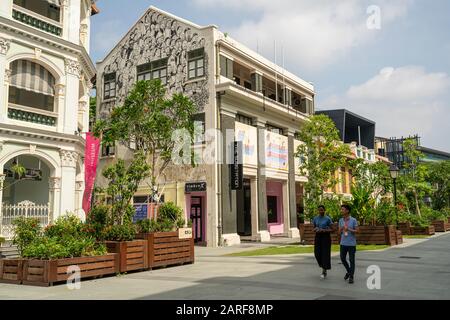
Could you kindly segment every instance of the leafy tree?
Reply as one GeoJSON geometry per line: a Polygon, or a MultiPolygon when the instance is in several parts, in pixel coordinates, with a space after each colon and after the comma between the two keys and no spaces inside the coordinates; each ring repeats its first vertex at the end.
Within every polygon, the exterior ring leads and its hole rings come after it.
{"type": "Polygon", "coordinates": [[[432,189],[432,197],[433,209],[438,210],[442,210],[445,208],[450,208],[450,161],[443,161],[441,162],[433,163],[429,165],[429,172],[427,180],[431,185],[432,189]]]}
{"type": "Polygon", "coordinates": [[[344,165],[350,152],[350,148],[339,141],[339,134],[332,120],[327,115],[313,115],[310,119],[302,128],[299,134],[299,139],[305,143],[299,146],[296,155],[306,159],[300,163],[300,170],[302,174],[308,176],[308,181],[305,185],[305,190],[306,194],[305,203],[306,215],[312,217],[317,207],[321,202],[326,189],[335,186],[338,181],[335,177],[335,173],[337,169],[344,165]]]}
{"type": "Polygon", "coordinates": [[[144,154],[141,152],[137,152],[130,165],[126,166],[124,161],[120,159],[112,165],[106,168],[103,172],[103,176],[109,180],[109,183],[105,190],[108,195],[113,201],[110,211],[110,219],[109,223],[112,225],[123,225],[131,222],[131,219],[135,211],[131,203],[132,198],[137,191],[140,184],[144,178],[148,175],[149,167],[146,163],[144,154]]]}
{"type": "Polygon", "coordinates": [[[376,225],[376,207],[380,196],[384,195],[390,190],[391,184],[389,171],[387,165],[381,162],[369,163],[361,159],[349,160],[349,164],[352,169],[352,172],[354,179],[352,186],[353,208],[361,223],[365,224],[370,219],[372,224],[376,225]]]}
{"type": "MultiPolygon", "coordinates": [[[[167,98],[167,92],[159,79],[150,81],[138,81],[129,93],[123,105],[113,109],[108,119],[97,121],[93,131],[96,136],[102,136],[103,142],[112,144],[117,141],[136,150],[141,151],[150,167],[150,187],[154,192],[154,196],[158,195],[158,187],[157,183],[159,176],[163,174],[170,162],[176,146],[176,139],[172,139],[176,130],[184,130],[190,138],[189,146],[193,139],[194,127],[192,117],[197,108],[189,98],[181,94],[176,94],[167,98]]],[[[186,153],[184,149],[177,152],[182,158],[186,153]]],[[[192,155],[192,151],[189,147],[189,155],[192,155]]],[[[158,200],[159,196],[154,198],[158,200]]]]}
{"type": "Polygon", "coordinates": [[[404,153],[406,160],[404,164],[404,168],[399,180],[399,188],[406,198],[407,200],[408,212],[413,204],[415,213],[421,218],[421,209],[420,209],[422,200],[425,195],[430,193],[431,189],[426,180],[428,173],[428,167],[419,161],[425,156],[416,148],[418,147],[416,139],[406,139],[403,144],[404,153]]]}

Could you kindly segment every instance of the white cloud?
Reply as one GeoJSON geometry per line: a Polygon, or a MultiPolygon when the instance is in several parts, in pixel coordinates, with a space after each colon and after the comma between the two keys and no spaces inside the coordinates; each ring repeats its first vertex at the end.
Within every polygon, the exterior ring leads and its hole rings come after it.
{"type": "Polygon", "coordinates": [[[442,73],[427,73],[424,67],[412,66],[395,68],[389,67],[383,69],[376,75],[364,83],[350,87],[343,96],[332,96],[325,100],[319,108],[346,108],[377,122],[377,135],[388,137],[393,136],[404,136],[417,133],[423,138],[423,144],[432,147],[441,148],[450,152],[449,138],[450,134],[450,78],[448,74],[442,73]]]}
{"type": "MultiPolygon", "coordinates": [[[[278,47],[284,46],[286,63],[304,68],[317,69],[338,61],[343,57],[354,47],[364,45],[378,33],[367,28],[366,22],[368,18],[367,9],[371,2],[358,0],[277,0],[260,0],[256,1],[244,0],[192,0],[197,6],[207,8],[226,9],[238,11],[257,13],[257,18],[247,18],[229,32],[232,37],[255,49],[258,39],[260,50],[263,54],[271,58],[274,54],[274,40],[278,41],[278,47]]],[[[380,0],[376,3],[381,7],[381,17],[382,29],[387,27],[397,18],[405,15],[413,0],[400,0],[394,1],[380,0]]]]}

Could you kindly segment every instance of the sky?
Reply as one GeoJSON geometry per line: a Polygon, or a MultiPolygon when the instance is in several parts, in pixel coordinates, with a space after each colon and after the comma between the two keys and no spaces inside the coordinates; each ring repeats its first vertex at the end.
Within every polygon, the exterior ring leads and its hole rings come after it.
{"type": "Polygon", "coordinates": [[[316,93],[316,110],[345,108],[376,122],[376,135],[384,137],[398,137],[419,134],[423,146],[450,152],[450,1],[444,0],[220,0],[98,0],[97,5],[101,12],[92,18],[91,56],[94,62],[102,59],[126,33],[148,8],[152,5],[200,25],[217,25],[220,30],[271,60],[275,61],[275,44],[279,65],[284,54],[284,67],[304,80],[314,83],[316,93]]]}

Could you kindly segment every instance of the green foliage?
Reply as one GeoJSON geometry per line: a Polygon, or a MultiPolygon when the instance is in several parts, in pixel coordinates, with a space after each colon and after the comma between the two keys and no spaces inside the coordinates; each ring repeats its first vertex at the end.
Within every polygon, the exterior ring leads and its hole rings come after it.
{"type": "Polygon", "coordinates": [[[445,213],[441,211],[435,210],[434,210],[431,208],[425,206],[421,208],[422,217],[430,222],[432,222],[436,220],[447,220],[447,217],[445,213]]]}
{"type": "Polygon", "coordinates": [[[426,217],[420,216],[416,214],[412,214],[404,211],[399,212],[399,222],[409,222],[413,225],[411,226],[422,227],[426,227],[430,225],[430,223],[426,217]]]}
{"type": "Polygon", "coordinates": [[[106,240],[111,241],[131,241],[135,239],[137,231],[136,225],[129,223],[122,225],[113,225],[107,226],[104,230],[104,234],[103,238],[106,240]]]}
{"type": "Polygon", "coordinates": [[[102,255],[106,254],[106,247],[97,243],[96,239],[84,231],[85,227],[79,218],[73,215],[67,215],[57,219],[54,224],[50,225],[43,230],[36,219],[30,218],[21,218],[15,221],[16,228],[15,231],[15,243],[18,244],[20,254],[23,258],[42,259],[56,259],[77,257],[102,255]]]}
{"type": "Polygon", "coordinates": [[[376,217],[376,221],[378,224],[387,225],[395,225],[396,223],[396,214],[397,216],[396,210],[391,201],[382,201],[381,203],[377,205],[374,211],[375,217],[376,217]]]}
{"type": "Polygon", "coordinates": [[[104,234],[103,231],[107,225],[108,221],[108,218],[110,207],[105,205],[97,205],[92,208],[89,213],[87,217],[86,223],[84,227],[84,232],[88,234],[94,238],[100,240],[104,240],[103,238],[104,234]]]}
{"type": "Polygon", "coordinates": [[[361,225],[365,225],[369,220],[375,226],[376,222],[374,214],[375,200],[372,196],[372,193],[368,186],[361,184],[357,184],[352,187],[352,199],[353,197],[352,206],[353,210],[352,211],[352,215],[358,220],[361,225]]]}
{"type": "Polygon", "coordinates": [[[145,219],[137,223],[138,231],[143,233],[162,232],[168,232],[173,231],[179,228],[183,228],[186,223],[183,217],[183,210],[172,202],[168,202],[160,206],[158,210],[158,216],[156,221],[151,219],[145,219]]]}
{"type": "Polygon", "coordinates": [[[299,139],[304,143],[299,146],[297,150],[296,156],[306,158],[306,161],[302,161],[299,168],[303,175],[307,175],[309,177],[308,181],[305,185],[306,196],[305,201],[305,206],[306,216],[311,219],[314,215],[317,207],[322,201],[324,192],[328,187],[334,187],[338,181],[334,178],[334,174],[338,168],[344,165],[350,152],[350,148],[339,141],[339,134],[332,120],[327,115],[315,115],[310,118],[310,121],[303,126],[299,134],[299,139]]]}
{"type": "MultiPolygon", "coordinates": [[[[150,165],[150,190],[157,190],[156,178],[162,174],[170,162],[177,140],[171,138],[176,130],[185,130],[190,135],[192,143],[194,130],[194,122],[191,117],[197,112],[197,108],[189,98],[181,94],[175,94],[168,99],[166,90],[159,79],[150,81],[138,81],[130,91],[123,105],[114,108],[108,119],[97,121],[93,131],[96,136],[102,136],[103,143],[111,143],[118,141],[125,145],[136,144],[136,150],[142,150],[145,159],[150,165]]],[[[183,155],[183,149],[178,154],[183,155]]]]}
{"type": "Polygon", "coordinates": [[[430,184],[432,188],[432,202],[434,210],[443,210],[447,207],[450,207],[450,161],[443,161],[441,162],[433,163],[429,165],[429,170],[427,180],[430,184]]]}
{"type": "Polygon", "coordinates": [[[18,179],[20,179],[24,176],[26,172],[26,168],[23,165],[16,163],[10,167],[10,169],[18,179]]]}
{"type": "Polygon", "coordinates": [[[109,211],[110,215],[110,223],[122,225],[130,222],[135,211],[131,203],[132,198],[138,189],[140,184],[148,174],[149,168],[145,161],[145,155],[141,152],[137,152],[134,158],[129,166],[126,166],[124,161],[120,159],[115,163],[104,170],[103,174],[105,178],[109,179],[109,183],[106,189],[106,193],[113,199],[113,203],[109,211]]]}
{"type": "Polygon", "coordinates": [[[39,223],[39,219],[31,218],[20,217],[13,221],[14,233],[13,244],[17,245],[19,253],[22,254],[25,248],[36,239],[42,235],[42,228],[39,223]]]}
{"type": "Polygon", "coordinates": [[[339,196],[335,196],[331,198],[329,197],[325,197],[322,202],[322,205],[324,205],[326,209],[326,214],[331,218],[333,222],[337,222],[342,216],[340,209],[341,207],[342,200],[339,196]]]}

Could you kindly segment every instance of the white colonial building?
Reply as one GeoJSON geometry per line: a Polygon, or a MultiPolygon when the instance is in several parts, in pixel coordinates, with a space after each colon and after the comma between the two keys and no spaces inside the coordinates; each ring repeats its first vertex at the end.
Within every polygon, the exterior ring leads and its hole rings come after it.
{"type": "Polygon", "coordinates": [[[89,124],[89,97],[91,86],[91,80],[95,75],[95,68],[89,57],[90,16],[98,12],[93,0],[2,0],[0,8],[0,225],[0,233],[9,238],[11,220],[19,215],[38,216],[42,223],[46,223],[67,212],[73,212],[83,217],[82,198],[84,188],[84,155],[85,137],[89,124]]]}

